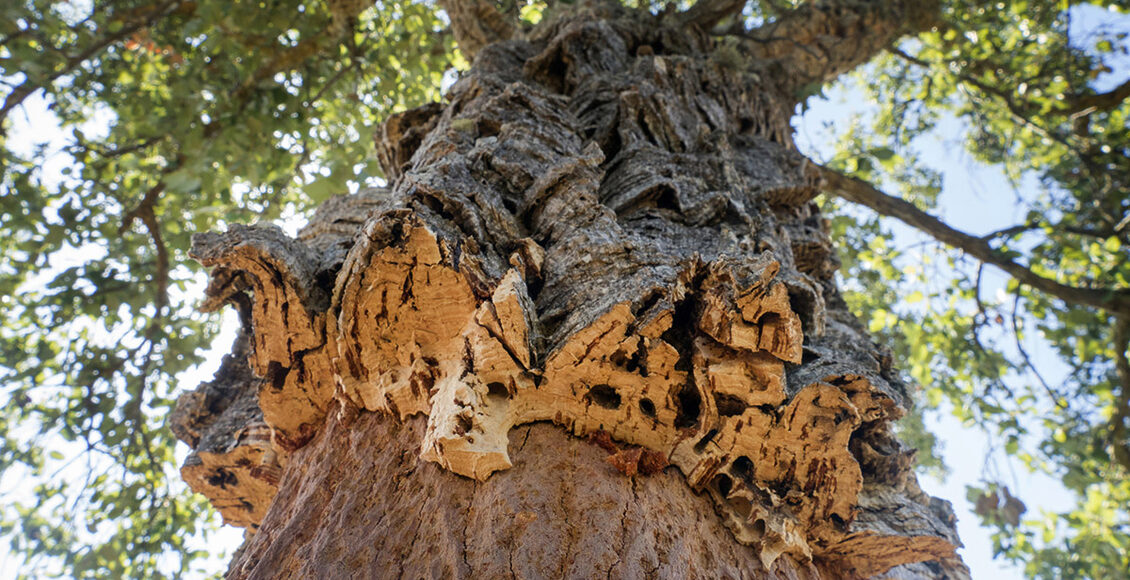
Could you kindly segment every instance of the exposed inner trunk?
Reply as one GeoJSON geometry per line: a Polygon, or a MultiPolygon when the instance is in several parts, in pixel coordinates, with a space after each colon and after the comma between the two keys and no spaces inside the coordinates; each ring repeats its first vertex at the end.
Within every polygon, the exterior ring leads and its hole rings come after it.
{"type": "Polygon", "coordinates": [[[214,269],[209,306],[235,302],[246,315],[250,344],[228,361],[215,380],[183,398],[172,424],[195,449],[183,471],[192,488],[209,496],[228,521],[256,531],[232,565],[231,577],[363,575],[577,577],[868,577],[876,574],[963,577],[949,505],[922,494],[912,473],[913,455],[890,434],[908,399],[885,350],[875,345],[848,312],[833,284],[834,258],[814,197],[820,182],[791,142],[794,79],[770,58],[739,65],[709,36],[641,12],[583,10],[541,26],[523,39],[490,44],[475,55],[475,66],[451,88],[448,101],[399,115],[385,123],[379,148],[390,186],[332,200],[321,208],[296,241],[269,227],[242,227],[197,238],[193,255],[214,269]]]}

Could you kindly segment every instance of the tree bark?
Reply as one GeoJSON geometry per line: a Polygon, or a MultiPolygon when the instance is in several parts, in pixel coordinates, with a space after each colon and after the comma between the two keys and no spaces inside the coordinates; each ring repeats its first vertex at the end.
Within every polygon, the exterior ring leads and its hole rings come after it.
{"type": "MultiPolygon", "coordinates": [[[[909,398],[887,351],[872,342],[838,296],[831,244],[815,204],[820,175],[792,146],[790,123],[797,79],[782,72],[783,53],[737,61],[719,56],[714,39],[680,20],[612,6],[572,9],[521,37],[476,47],[474,68],[453,86],[446,102],[402,114],[386,122],[378,146],[390,187],[335,199],[322,206],[296,240],[264,225],[197,237],[192,252],[214,271],[207,308],[234,302],[244,315],[246,335],[215,380],[181,399],[172,423],[194,450],[182,472],[192,488],[209,496],[227,520],[253,532],[230,566],[229,577],[567,577],[762,578],[965,577],[949,505],[920,492],[912,469],[914,453],[895,439],[891,422],[903,414],[909,398]]],[[[906,27],[885,22],[865,44],[878,50],[906,27]]],[[[857,36],[863,29],[833,26],[819,35],[825,49],[837,32],[857,36]]]]}

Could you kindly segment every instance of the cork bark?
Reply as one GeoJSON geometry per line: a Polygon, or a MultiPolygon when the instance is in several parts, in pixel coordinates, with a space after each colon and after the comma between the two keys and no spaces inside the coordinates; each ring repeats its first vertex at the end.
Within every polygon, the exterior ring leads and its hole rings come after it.
{"type": "Polygon", "coordinates": [[[888,352],[869,338],[838,295],[833,250],[814,198],[820,177],[792,145],[790,122],[800,84],[824,81],[860,62],[908,29],[927,25],[920,4],[840,2],[806,6],[736,44],[715,40],[693,21],[595,3],[566,9],[532,30],[500,27],[493,11],[488,22],[454,22],[473,48],[474,67],[452,87],[445,101],[395,116],[384,124],[377,146],[390,186],[333,199],[319,208],[296,240],[267,225],[198,236],[191,253],[213,271],[206,308],[233,303],[245,318],[245,331],[214,381],[183,397],[171,423],[194,450],[181,473],[231,522],[253,532],[230,566],[229,577],[557,577],[768,578],[965,577],[949,505],[920,492],[913,471],[913,454],[891,432],[909,399],[888,352]],[[819,48],[792,53],[776,43],[783,31],[819,48]]]}

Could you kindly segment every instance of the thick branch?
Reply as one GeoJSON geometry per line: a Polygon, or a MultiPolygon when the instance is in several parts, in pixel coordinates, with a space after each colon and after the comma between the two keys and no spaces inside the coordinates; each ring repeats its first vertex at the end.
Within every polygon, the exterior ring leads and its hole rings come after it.
{"type": "Polygon", "coordinates": [[[1130,78],[1112,90],[1104,93],[1085,95],[1079,95],[1069,99],[1067,107],[1069,112],[1076,114],[1083,115],[1098,111],[1109,111],[1121,105],[1130,95],[1130,78]]]}
{"type": "Polygon", "coordinates": [[[893,217],[925,233],[946,244],[959,249],[986,263],[994,265],[1013,276],[1017,281],[1056,297],[1070,304],[1090,306],[1107,310],[1112,313],[1130,314],[1130,290],[1111,288],[1090,288],[1069,286],[1039,275],[991,247],[986,240],[956,230],[904,200],[886,194],[864,181],[844,175],[821,166],[819,170],[832,192],[846,200],[866,206],[885,216],[893,217]]]}
{"type": "Polygon", "coordinates": [[[439,0],[439,4],[448,15],[457,44],[468,60],[472,60],[481,49],[493,43],[509,39],[516,33],[513,23],[495,7],[490,0],[439,0]]]}
{"type": "Polygon", "coordinates": [[[754,58],[777,61],[793,80],[792,87],[795,93],[812,84],[823,84],[871,59],[874,55],[905,34],[928,29],[937,23],[939,13],[937,0],[901,0],[889,2],[869,3],[852,0],[835,0],[826,2],[810,2],[749,33],[745,47],[754,58]]]}
{"type": "Polygon", "coordinates": [[[704,30],[708,31],[725,18],[740,13],[747,4],[749,0],[700,0],[687,10],[678,15],[679,21],[686,25],[695,25],[704,30]]]}

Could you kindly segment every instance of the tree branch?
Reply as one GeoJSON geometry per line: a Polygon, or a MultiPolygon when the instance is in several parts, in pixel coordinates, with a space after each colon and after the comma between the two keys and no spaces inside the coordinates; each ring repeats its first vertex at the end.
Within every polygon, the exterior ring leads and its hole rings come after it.
{"type": "Polygon", "coordinates": [[[490,0],[438,0],[438,4],[448,15],[457,44],[468,60],[472,60],[479,51],[488,45],[511,38],[516,34],[514,23],[501,13],[490,0]]]}
{"type": "Polygon", "coordinates": [[[983,235],[979,239],[989,242],[1001,238],[1008,238],[1031,231],[1044,229],[1045,225],[1054,230],[1058,230],[1062,232],[1079,236],[1102,239],[1114,236],[1120,236],[1124,233],[1115,228],[1105,227],[1097,228],[1068,224],[1061,222],[1053,224],[1042,224],[1037,222],[1014,225],[983,235]]]}
{"type": "Polygon", "coordinates": [[[1111,110],[1117,107],[1130,97],[1130,78],[1116,88],[1104,93],[1085,95],[1077,95],[1068,99],[1067,106],[1065,111],[1077,115],[1086,115],[1094,112],[1111,110]]]}
{"type": "Polygon", "coordinates": [[[1066,399],[1053,390],[1050,385],[1044,378],[1035,365],[1023,344],[1021,335],[1019,314],[1020,308],[1021,294],[1018,290],[1014,295],[1013,305],[1011,315],[1011,322],[1013,329],[1013,335],[1016,349],[1021,356],[1024,364],[1027,368],[1037,380],[1051,400],[1060,411],[1066,411],[1068,407],[1066,399]]]}
{"type": "MultiPolygon", "coordinates": [[[[145,193],[138,205],[126,213],[122,218],[118,231],[119,234],[124,233],[136,219],[140,218],[145,211],[151,211],[153,206],[160,195],[163,193],[166,186],[162,179],[145,193]]],[[[162,176],[169,174],[173,170],[167,170],[163,172],[162,176]]]]}
{"type": "MultiPolygon", "coordinates": [[[[1075,148],[1064,138],[1055,134],[1031,120],[1029,112],[1021,103],[1017,103],[1011,93],[990,85],[969,74],[961,73],[953,73],[956,78],[988,95],[999,98],[1016,121],[1024,125],[1042,136],[1060,143],[1071,149],[1075,148]]],[[[945,68],[945,64],[934,64],[915,57],[896,47],[888,47],[888,52],[918,66],[931,70],[935,68],[945,68]]]]}
{"type": "Polygon", "coordinates": [[[940,13],[938,0],[900,0],[872,3],[843,0],[832,0],[824,2],[809,2],[796,9],[783,13],[778,19],[746,34],[744,47],[755,59],[777,61],[790,78],[795,93],[812,84],[823,84],[871,59],[875,55],[903,35],[931,28],[939,22],[940,13]]]}
{"type": "MultiPolygon", "coordinates": [[[[1130,79],[1109,92],[1097,94],[1069,96],[1064,103],[1058,105],[1048,112],[1067,116],[1078,121],[1096,112],[1113,110],[1130,97],[1130,79]]],[[[1030,103],[1019,103],[1011,92],[989,84],[972,75],[961,72],[953,72],[955,78],[988,94],[1001,99],[1010,113],[1019,121],[1043,135],[1070,147],[1063,138],[1053,135],[1046,129],[1033,122],[1031,118],[1033,112],[1030,103]]],[[[932,63],[911,55],[896,47],[889,47],[888,52],[911,63],[930,70],[937,68],[946,68],[945,63],[932,63]]]]}
{"type": "Polygon", "coordinates": [[[958,231],[906,201],[886,194],[867,183],[856,178],[843,175],[833,170],[817,165],[818,170],[829,187],[831,192],[846,200],[866,206],[880,214],[894,218],[984,262],[996,266],[1009,274],[1019,282],[1058,298],[1069,304],[1089,306],[1103,309],[1111,313],[1130,317],[1130,289],[1120,288],[1094,288],[1069,286],[1039,275],[1027,267],[1014,261],[1003,253],[993,248],[986,240],[958,231]]]}
{"type": "Polygon", "coordinates": [[[709,31],[722,20],[735,14],[739,14],[747,4],[749,0],[699,0],[685,11],[678,14],[677,19],[684,25],[694,25],[705,31],[709,31]]]}

